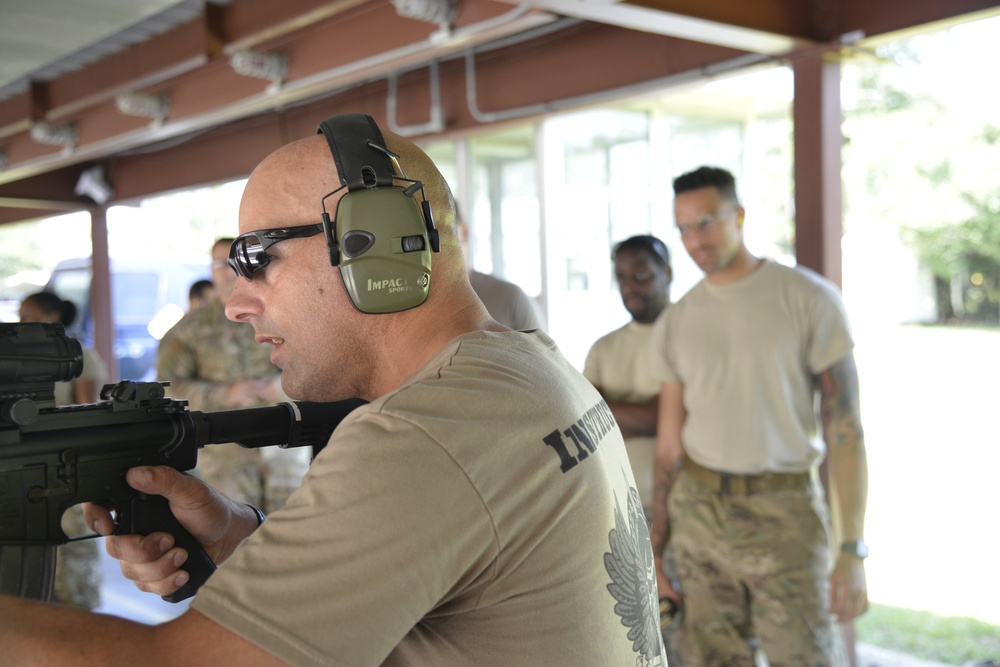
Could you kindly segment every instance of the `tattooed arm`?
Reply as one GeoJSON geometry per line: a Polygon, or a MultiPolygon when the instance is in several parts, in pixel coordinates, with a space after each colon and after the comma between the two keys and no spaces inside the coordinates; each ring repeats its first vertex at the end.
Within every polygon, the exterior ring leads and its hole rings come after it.
{"type": "Polygon", "coordinates": [[[680,596],[673,588],[668,578],[663,571],[663,554],[669,540],[670,532],[667,500],[681,469],[683,449],[681,439],[681,430],[686,414],[683,404],[683,386],[675,383],[664,383],[661,388],[658,411],[657,444],[654,474],[654,491],[651,526],[650,530],[660,598],[668,597],[680,605],[680,596]]]}
{"type": "MultiPolygon", "coordinates": [[[[827,448],[832,495],[842,524],[842,540],[846,542],[863,539],[868,487],[868,473],[865,443],[860,417],[859,384],[854,355],[850,353],[817,376],[821,395],[821,416],[827,448]]],[[[835,567],[831,576],[831,611],[842,621],[849,620],[865,612],[868,608],[867,587],[863,560],[852,555],[840,553],[838,544],[835,567]]]]}

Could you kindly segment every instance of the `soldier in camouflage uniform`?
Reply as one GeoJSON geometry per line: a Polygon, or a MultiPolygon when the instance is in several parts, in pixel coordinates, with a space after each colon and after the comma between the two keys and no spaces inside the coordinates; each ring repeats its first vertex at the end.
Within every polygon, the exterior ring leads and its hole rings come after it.
{"type": "Polygon", "coordinates": [[[683,658],[688,667],[714,666],[753,667],[755,645],[772,667],[821,667],[844,664],[843,646],[835,621],[847,622],[867,610],[864,527],[868,477],[852,339],[843,304],[835,286],[815,273],[752,256],[743,241],[744,210],[738,201],[733,175],[719,168],[703,167],[674,180],[676,224],[686,250],[707,276],[655,322],[649,353],[652,372],[661,380],[656,471],[651,536],[657,565],[668,541],[674,549],[680,592],[659,571],[659,592],[684,606],[677,632],[683,658]],[[832,499],[845,539],[831,559],[829,514],[816,471],[825,454],[828,458],[832,499]]]}
{"type": "MultiPolygon", "coordinates": [[[[270,348],[255,341],[253,327],[227,319],[223,310],[237,278],[226,262],[232,239],[220,239],[214,244],[212,272],[217,297],[189,312],[166,333],[160,342],[157,359],[157,374],[160,381],[169,381],[168,394],[175,398],[188,400],[192,410],[214,411],[271,405],[287,399],[280,387],[280,370],[270,362],[270,348]]],[[[282,506],[290,493],[298,487],[308,467],[311,452],[304,448],[282,449],[275,448],[247,449],[234,444],[208,446],[200,450],[195,473],[236,501],[251,504],[270,512],[282,506]]]]}

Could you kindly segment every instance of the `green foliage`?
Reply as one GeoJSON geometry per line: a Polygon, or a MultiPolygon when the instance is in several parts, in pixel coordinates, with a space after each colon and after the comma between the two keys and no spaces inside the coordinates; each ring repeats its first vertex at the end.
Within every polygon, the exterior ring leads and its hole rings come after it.
{"type": "Polygon", "coordinates": [[[1000,273],[1000,211],[997,207],[998,198],[981,200],[968,193],[964,193],[963,198],[973,212],[971,216],[957,223],[948,221],[936,227],[926,228],[904,226],[905,236],[914,246],[920,259],[937,275],[944,278],[978,269],[990,271],[995,274],[1000,273]]]}
{"type": "MultiPolygon", "coordinates": [[[[903,225],[903,237],[915,250],[920,260],[943,282],[949,282],[961,289],[960,304],[944,304],[942,309],[960,319],[997,324],[1000,308],[1000,191],[992,197],[978,198],[969,193],[963,193],[962,198],[972,213],[964,220],[926,228],[903,225]]],[[[950,298],[950,291],[942,291],[938,296],[950,298]]]]}
{"type": "Polygon", "coordinates": [[[29,270],[39,270],[44,268],[41,258],[41,247],[34,233],[34,227],[32,223],[8,225],[3,230],[3,241],[0,245],[0,280],[5,279],[19,272],[29,270]]]}
{"type": "Polygon", "coordinates": [[[1000,665],[1000,627],[976,619],[960,617],[943,617],[927,612],[873,604],[868,612],[857,620],[856,627],[858,641],[883,648],[894,650],[923,659],[957,665],[962,663],[991,659],[1000,665]]]}
{"type": "Polygon", "coordinates": [[[877,54],[885,62],[889,62],[899,66],[917,66],[925,62],[926,58],[922,55],[920,47],[920,38],[898,42],[891,42],[880,46],[877,50],[877,54]]]}
{"type": "Polygon", "coordinates": [[[877,69],[873,69],[864,73],[859,81],[860,94],[857,106],[853,111],[859,115],[897,112],[911,108],[915,103],[914,96],[902,89],[882,80],[877,69]]]}
{"type": "Polygon", "coordinates": [[[845,115],[852,117],[892,116],[904,112],[920,112],[924,110],[939,112],[946,109],[932,92],[915,88],[904,78],[897,79],[897,72],[910,71],[922,65],[919,51],[910,43],[902,42],[884,46],[878,53],[879,60],[861,68],[856,82],[858,98],[855,106],[845,110],[845,115]]]}
{"type": "Polygon", "coordinates": [[[1000,139],[1000,127],[988,123],[983,129],[982,140],[991,146],[997,144],[1000,139]]]}
{"type": "Polygon", "coordinates": [[[1000,127],[994,118],[998,96],[994,87],[971,85],[964,78],[967,64],[989,47],[996,24],[987,19],[879,46],[874,59],[861,57],[844,66],[844,190],[845,230],[881,231],[890,226],[934,277],[939,322],[997,325],[1000,321],[1000,194],[995,177],[1000,165],[1000,127]]]}
{"type": "Polygon", "coordinates": [[[947,184],[951,181],[953,174],[952,165],[950,160],[946,158],[935,164],[928,167],[924,167],[919,165],[916,168],[918,173],[929,181],[935,186],[939,186],[947,184]]]}

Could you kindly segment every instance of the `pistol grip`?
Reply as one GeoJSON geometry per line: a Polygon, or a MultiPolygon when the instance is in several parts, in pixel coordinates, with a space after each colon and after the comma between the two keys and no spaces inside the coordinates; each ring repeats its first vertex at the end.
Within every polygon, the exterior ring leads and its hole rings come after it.
{"type": "Polygon", "coordinates": [[[135,534],[148,535],[154,532],[168,532],[175,538],[175,545],[185,549],[188,554],[188,560],[180,567],[189,573],[190,579],[186,584],[173,593],[162,597],[165,601],[176,603],[191,597],[215,570],[216,566],[200,544],[177,520],[170,511],[168,501],[161,496],[148,495],[141,493],[129,499],[129,511],[123,514],[119,503],[118,522],[114,534],[135,534]]]}

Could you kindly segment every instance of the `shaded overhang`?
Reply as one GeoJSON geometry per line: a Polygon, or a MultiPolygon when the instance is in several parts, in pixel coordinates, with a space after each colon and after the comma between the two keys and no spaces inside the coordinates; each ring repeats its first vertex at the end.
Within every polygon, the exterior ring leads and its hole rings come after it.
{"type": "MultiPolygon", "coordinates": [[[[981,0],[925,1],[795,0],[659,0],[636,2],[593,0],[473,0],[412,2],[381,0],[233,0],[229,2],[159,2],[167,9],[126,26],[96,45],[64,55],[59,67],[0,82],[0,224],[93,206],[93,197],[75,192],[84,172],[96,167],[112,187],[104,204],[130,201],[159,192],[244,177],[260,159],[283,142],[313,133],[317,120],[337,112],[366,112],[388,127],[416,139],[459,136],[484,128],[645,89],[656,89],[756,63],[787,60],[818,51],[835,56],[846,43],[933,23],[994,12],[998,3],[981,0]]],[[[108,0],[77,0],[75,10],[92,5],[94,21],[107,19],[108,0]]],[[[65,33],[57,12],[49,15],[46,40],[65,33]]],[[[0,30],[0,55],[11,37],[0,30]]],[[[86,21],[78,12],[66,20],[86,21]]]]}

